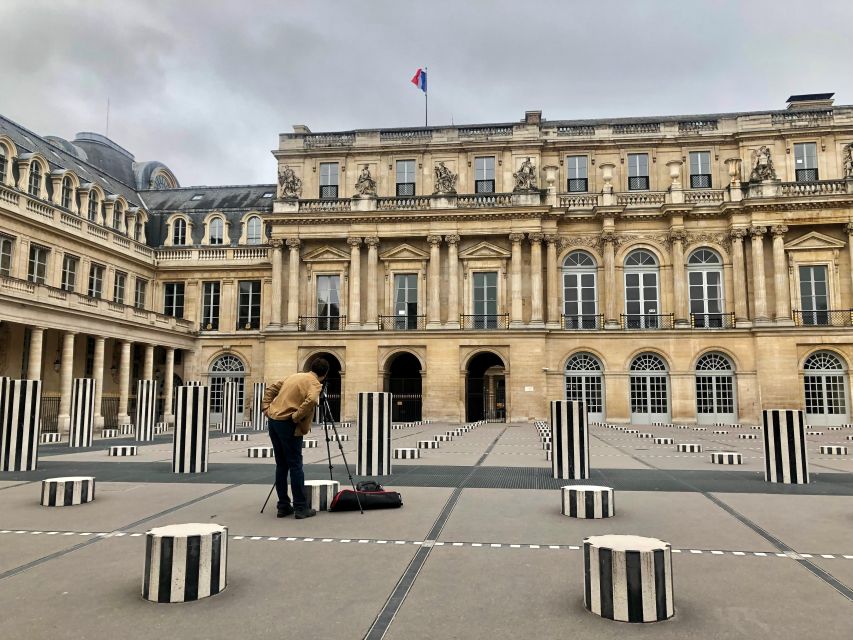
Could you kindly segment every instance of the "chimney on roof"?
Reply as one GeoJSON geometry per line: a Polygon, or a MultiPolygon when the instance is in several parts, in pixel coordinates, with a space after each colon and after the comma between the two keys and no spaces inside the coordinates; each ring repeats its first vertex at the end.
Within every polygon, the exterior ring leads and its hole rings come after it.
{"type": "Polygon", "coordinates": [[[293,130],[295,134],[309,134],[312,132],[308,126],[300,124],[296,124],[298,125],[293,125],[293,130]]]}
{"type": "Polygon", "coordinates": [[[831,108],[834,101],[833,99],[834,93],[820,93],[816,94],[802,94],[790,96],[787,100],[787,110],[793,110],[816,109],[824,109],[831,108]]]}
{"type": "Polygon", "coordinates": [[[528,125],[540,125],[542,120],[542,110],[536,111],[526,111],[525,114],[524,123],[528,125]]]}

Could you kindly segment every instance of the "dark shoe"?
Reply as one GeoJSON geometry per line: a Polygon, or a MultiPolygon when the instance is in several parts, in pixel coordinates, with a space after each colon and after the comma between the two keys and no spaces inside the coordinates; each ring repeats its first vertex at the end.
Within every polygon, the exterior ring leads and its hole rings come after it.
{"type": "Polygon", "coordinates": [[[315,516],[317,512],[314,508],[300,508],[295,510],[295,519],[302,519],[309,518],[315,516]]]}
{"type": "Polygon", "coordinates": [[[294,508],[287,506],[289,507],[279,508],[277,510],[277,517],[280,518],[287,517],[294,514],[294,508]]]}

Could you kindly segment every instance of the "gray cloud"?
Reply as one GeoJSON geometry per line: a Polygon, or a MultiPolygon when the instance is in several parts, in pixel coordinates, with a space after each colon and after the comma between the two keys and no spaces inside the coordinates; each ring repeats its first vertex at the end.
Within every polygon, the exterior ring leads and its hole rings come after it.
{"type": "Polygon", "coordinates": [[[434,0],[428,3],[396,0],[325,1],[5,0],[0,6],[0,59],[5,60],[0,112],[39,133],[71,137],[79,130],[104,131],[106,99],[111,101],[110,136],[142,160],[158,159],[172,167],[184,185],[272,182],[276,172],[269,151],[277,145],[277,134],[300,122],[316,131],[383,126],[417,126],[423,122],[423,96],[408,80],[420,65],[430,66],[430,124],[510,121],[520,118],[526,109],[542,109],[549,119],[669,114],[780,108],[789,94],[835,90],[839,103],[853,103],[853,80],[845,62],[853,58],[853,42],[844,31],[853,21],[853,3],[814,0],[808,4],[809,19],[796,20],[804,5],[797,1],[612,1],[606,4],[574,1],[507,2],[434,0]]]}

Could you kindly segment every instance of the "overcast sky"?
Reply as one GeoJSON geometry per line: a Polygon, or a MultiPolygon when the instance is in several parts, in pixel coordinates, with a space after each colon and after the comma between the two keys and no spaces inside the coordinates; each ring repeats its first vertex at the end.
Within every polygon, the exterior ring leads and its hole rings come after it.
{"type": "Polygon", "coordinates": [[[789,94],[835,91],[837,104],[853,104],[853,3],[848,0],[729,0],[489,1],[325,0],[1,0],[0,5],[0,58],[3,62],[0,112],[40,134],[72,138],[77,131],[105,132],[106,102],[111,101],[109,136],[141,160],[161,160],[174,171],[182,185],[273,183],[276,173],[270,150],[277,146],[277,134],[304,123],[314,131],[423,125],[423,94],[409,82],[417,67],[429,66],[430,124],[501,122],[520,120],[525,110],[541,109],[546,119],[683,114],[783,108],[789,94]]]}

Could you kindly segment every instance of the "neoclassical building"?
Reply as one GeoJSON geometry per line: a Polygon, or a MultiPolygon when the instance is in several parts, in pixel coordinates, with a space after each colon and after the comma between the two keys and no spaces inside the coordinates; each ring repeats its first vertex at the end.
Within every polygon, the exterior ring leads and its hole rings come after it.
{"type": "Polygon", "coordinates": [[[342,419],[354,417],[357,391],[388,390],[395,394],[394,419],[519,420],[545,417],[550,398],[585,399],[592,418],[618,422],[756,422],[763,406],[805,408],[810,424],[849,423],[853,353],[853,107],[833,105],[832,93],[789,97],[786,109],[757,112],[574,121],[547,120],[536,110],[511,123],[314,133],[302,124],[281,135],[270,172],[278,181],[267,185],[183,187],[163,163],[136,161],[133,155],[102,135],[82,132],[72,141],[37,134],[0,117],[0,375],[43,379],[43,428],[67,428],[73,378],[96,378],[98,423],[110,425],[133,414],[135,379],[158,379],[162,413],[169,421],[175,385],[201,379],[212,385],[213,413],[221,412],[221,387],[228,378],[242,383],[244,409],[251,407],[250,383],[304,370],[321,354],[334,365],[330,387],[333,409],[342,419]]]}

